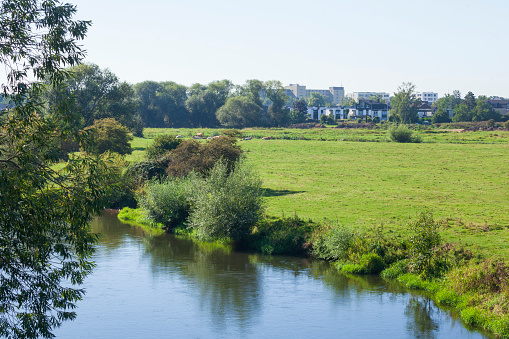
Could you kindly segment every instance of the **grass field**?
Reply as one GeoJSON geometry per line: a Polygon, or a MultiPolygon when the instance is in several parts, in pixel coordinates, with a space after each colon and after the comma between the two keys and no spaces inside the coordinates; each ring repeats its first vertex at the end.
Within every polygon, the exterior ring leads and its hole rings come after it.
{"type": "MultiPolygon", "coordinates": [[[[365,229],[384,224],[384,231],[402,235],[408,234],[408,223],[416,218],[417,213],[427,208],[432,211],[436,219],[443,220],[443,233],[446,240],[478,248],[484,252],[509,258],[509,246],[506,241],[509,235],[509,143],[509,133],[504,131],[459,133],[447,132],[430,133],[419,131],[420,135],[431,134],[437,139],[436,143],[423,137],[425,142],[420,144],[402,144],[386,142],[387,132],[382,130],[355,130],[345,131],[337,129],[295,130],[272,129],[255,131],[265,137],[270,131],[275,135],[301,135],[297,138],[282,138],[275,140],[262,140],[256,137],[248,141],[240,141],[248,160],[256,169],[263,180],[268,214],[289,216],[294,214],[320,222],[325,218],[338,220],[342,223],[365,229]],[[363,137],[383,138],[383,142],[361,142],[341,141],[346,133],[355,133],[363,137]],[[460,135],[463,141],[454,141],[460,135]]],[[[145,133],[147,139],[134,139],[133,144],[135,151],[128,160],[141,160],[144,149],[155,135],[162,133],[192,135],[198,131],[211,135],[218,134],[218,130],[177,130],[147,129],[145,133]]]]}

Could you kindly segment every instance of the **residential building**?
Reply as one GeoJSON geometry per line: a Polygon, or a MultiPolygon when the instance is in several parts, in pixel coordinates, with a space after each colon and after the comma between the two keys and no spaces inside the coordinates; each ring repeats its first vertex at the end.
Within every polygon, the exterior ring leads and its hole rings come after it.
{"type": "Polygon", "coordinates": [[[491,105],[494,109],[498,111],[500,114],[507,115],[509,111],[509,100],[501,98],[493,98],[488,100],[487,99],[487,103],[491,105]]]}
{"type": "Polygon", "coordinates": [[[347,119],[349,114],[349,110],[348,108],[338,107],[308,107],[308,114],[312,120],[319,120],[321,116],[321,115],[325,115],[332,116],[335,120],[340,119],[347,119]]]}
{"type": "Polygon", "coordinates": [[[421,101],[422,102],[429,103],[427,104],[431,105],[436,101],[438,100],[438,93],[434,92],[416,92],[415,94],[421,101]]]}
{"type": "Polygon", "coordinates": [[[378,98],[383,99],[386,103],[390,103],[390,94],[385,92],[352,92],[354,93],[349,93],[345,96],[351,98],[358,102],[360,98],[361,99],[371,99],[375,97],[378,98]]]}
{"type": "Polygon", "coordinates": [[[338,104],[341,102],[344,97],[344,87],[329,87],[329,89],[307,89],[306,86],[297,84],[290,84],[289,86],[285,86],[286,92],[290,97],[307,99],[311,93],[317,93],[328,98],[331,103],[338,104]]]}
{"type": "Polygon", "coordinates": [[[382,103],[378,101],[374,100],[360,98],[358,102],[355,107],[355,110],[352,115],[359,117],[364,117],[368,116],[371,118],[378,117],[382,121],[388,120],[388,113],[389,109],[387,103],[382,103]]]}
{"type": "Polygon", "coordinates": [[[436,107],[431,107],[428,103],[424,102],[422,102],[419,107],[418,111],[418,115],[420,119],[421,118],[431,117],[433,114],[437,109],[436,107]]]}

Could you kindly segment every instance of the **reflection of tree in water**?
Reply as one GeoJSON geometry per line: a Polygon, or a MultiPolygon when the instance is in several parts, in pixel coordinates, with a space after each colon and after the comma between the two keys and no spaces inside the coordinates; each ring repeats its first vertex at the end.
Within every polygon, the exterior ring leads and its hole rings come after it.
{"type": "Polygon", "coordinates": [[[233,322],[242,330],[248,330],[260,311],[260,303],[262,291],[261,276],[255,264],[251,263],[247,254],[236,253],[222,246],[208,243],[200,243],[186,238],[169,236],[149,237],[145,242],[146,252],[151,257],[153,274],[177,274],[179,278],[184,278],[191,291],[199,294],[201,308],[209,314],[212,323],[219,332],[224,332],[229,322],[233,322]]]}
{"type": "Polygon", "coordinates": [[[412,331],[415,338],[434,338],[439,328],[438,322],[432,318],[432,314],[436,310],[429,299],[421,299],[417,297],[411,297],[405,311],[405,315],[407,316],[407,328],[412,331]]]}

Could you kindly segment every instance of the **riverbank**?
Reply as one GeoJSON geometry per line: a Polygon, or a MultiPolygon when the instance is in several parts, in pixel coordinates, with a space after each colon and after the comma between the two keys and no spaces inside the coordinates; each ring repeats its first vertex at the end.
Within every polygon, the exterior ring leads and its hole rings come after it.
{"type": "MultiPolygon", "coordinates": [[[[252,235],[248,239],[244,249],[267,254],[298,255],[307,255],[329,260],[339,272],[358,274],[378,274],[388,280],[395,280],[410,289],[424,292],[439,305],[455,310],[466,324],[486,330],[504,338],[509,338],[509,322],[508,307],[509,295],[508,266],[502,261],[485,259],[453,244],[439,243],[420,250],[429,254],[428,267],[415,267],[423,257],[415,253],[415,242],[419,240],[415,237],[406,239],[388,238],[380,234],[359,233],[347,228],[331,228],[331,225],[320,225],[294,217],[281,219],[277,218],[267,218],[261,221],[253,228],[252,235]]],[[[121,211],[118,217],[121,221],[141,226],[150,231],[154,226],[140,211],[126,208],[121,211]]],[[[178,233],[193,237],[192,232],[178,227],[178,233]]],[[[429,239],[420,239],[421,242],[428,242],[429,239]]]]}
{"type": "MultiPolygon", "coordinates": [[[[509,155],[507,143],[497,143],[509,136],[507,131],[458,132],[429,129],[415,130],[426,142],[418,144],[402,144],[386,142],[348,142],[341,138],[346,133],[368,136],[386,138],[386,130],[347,130],[322,128],[302,131],[286,129],[252,130],[242,131],[253,134],[251,140],[239,140],[247,161],[263,180],[263,196],[267,214],[273,216],[258,223],[242,245],[244,249],[269,254],[311,255],[336,262],[336,267],[343,272],[362,274],[381,274],[387,279],[396,279],[410,288],[427,291],[438,304],[454,307],[466,323],[484,328],[504,338],[509,333],[507,280],[509,271],[500,259],[509,259],[509,245],[505,240],[509,234],[509,217],[506,212],[509,193],[505,160],[509,155]],[[440,236],[441,242],[428,248],[430,255],[446,258],[443,262],[431,260],[436,267],[416,268],[412,240],[415,233],[410,226],[422,210],[434,214],[433,224],[440,236]],[[327,252],[326,243],[332,248],[344,248],[344,253],[327,252]],[[270,131],[278,136],[264,141],[260,136],[270,131]],[[435,143],[425,136],[438,138],[435,143]]],[[[163,133],[188,135],[193,130],[148,130],[146,137],[163,133]]],[[[129,159],[134,160],[144,153],[141,139],[136,141],[138,154],[129,159]]],[[[219,134],[218,130],[202,130],[207,137],[219,134]]],[[[143,139],[148,146],[151,140],[143,139]]]]}

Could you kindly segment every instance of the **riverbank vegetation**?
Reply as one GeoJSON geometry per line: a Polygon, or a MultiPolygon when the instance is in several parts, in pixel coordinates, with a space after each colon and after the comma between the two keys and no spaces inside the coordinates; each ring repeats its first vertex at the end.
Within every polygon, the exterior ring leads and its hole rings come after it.
{"type": "Polygon", "coordinates": [[[269,254],[311,255],[335,262],[335,267],[342,272],[360,274],[380,274],[387,279],[396,279],[408,287],[425,291],[440,304],[454,306],[467,323],[485,328],[499,335],[506,336],[507,327],[505,305],[502,297],[493,302],[494,292],[477,288],[472,293],[466,292],[471,283],[460,279],[473,271],[471,279],[497,281],[501,287],[495,291],[501,295],[508,277],[504,268],[493,271],[493,267],[505,267],[504,259],[509,258],[509,250],[503,240],[508,230],[509,221],[504,209],[508,182],[504,178],[503,163],[508,151],[507,145],[491,142],[492,138],[508,139],[509,134],[506,130],[462,132],[412,127],[412,132],[419,136],[434,135],[438,142],[408,143],[389,143],[390,131],[384,128],[374,129],[327,128],[301,129],[250,129],[226,133],[234,136],[217,137],[224,131],[211,129],[145,130],[145,139],[133,140],[133,154],[128,156],[133,168],[137,166],[136,159],[144,159],[141,163],[149,161],[144,149],[162,148],[152,160],[161,167],[161,159],[184,152],[176,150],[199,132],[212,140],[192,140],[205,149],[220,139],[241,152],[231,161],[233,170],[227,171],[219,156],[209,161],[214,167],[181,174],[167,170],[169,162],[162,162],[164,170],[158,169],[159,176],[143,175],[144,187],[135,194],[144,213],[142,218],[179,232],[210,240],[232,241],[237,248],[269,254]],[[241,213],[230,213],[239,196],[224,180],[242,166],[250,166],[264,182],[258,189],[257,217],[239,227],[230,221],[222,223],[219,216],[237,218],[241,213]],[[384,142],[330,142],[352,131],[360,134],[385,136],[384,142]],[[165,132],[186,139],[164,151],[162,139],[165,132]],[[199,221],[214,221],[201,229],[191,216],[198,211],[197,202],[208,208],[199,221]],[[228,199],[221,199],[222,193],[215,195],[223,187],[230,187],[225,192],[233,192],[228,199]],[[208,180],[222,182],[218,186],[206,188],[208,180]],[[213,179],[208,176],[219,168],[222,174],[213,179]],[[454,143],[456,135],[463,135],[463,143],[454,143]],[[231,232],[237,226],[242,236],[231,232]],[[157,138],[159,142],[151,144],[151,138],[157,138]],[[209,211],[221,211],[217,216],[209,211]]]}

